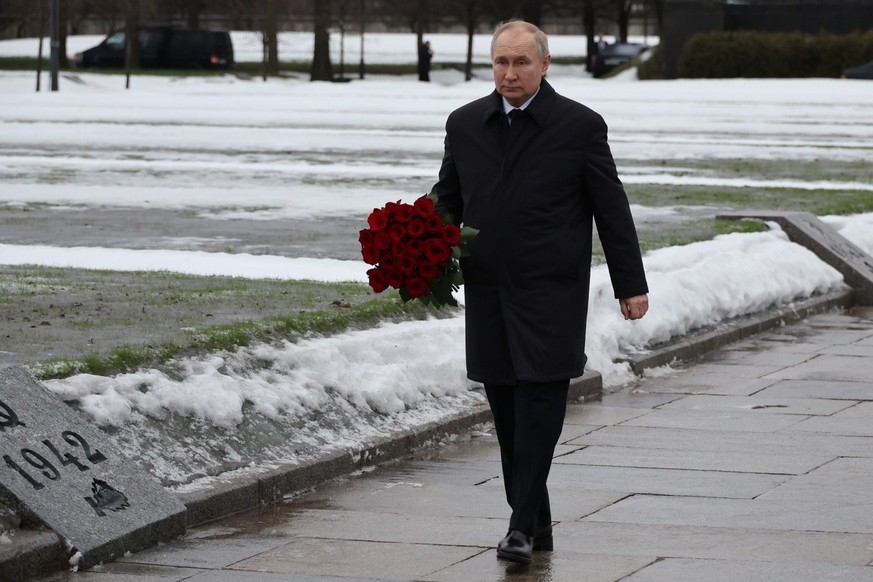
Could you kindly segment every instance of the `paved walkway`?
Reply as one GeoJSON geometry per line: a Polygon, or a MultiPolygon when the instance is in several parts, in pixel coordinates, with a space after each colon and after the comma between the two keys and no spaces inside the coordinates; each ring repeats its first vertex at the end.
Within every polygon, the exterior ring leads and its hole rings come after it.
{"type": "Polygon", "coordinates": [[[550,480],[556,550],[538,554],[529,568],[498,562],[493,548],[506,530],[508,513],[503,496],[496,441],[491,434],[475,435],[456,444],[327,485],[282,504],[192,529],[184,538],[84,573],[54,575],[44,581],[147,581],[239,582],[374,580],[431,581],[708,581],[873,581],[873,308],[823,314],[724,348],[674,373],[652,375],[595,403],[570,406],[550,480]]]}

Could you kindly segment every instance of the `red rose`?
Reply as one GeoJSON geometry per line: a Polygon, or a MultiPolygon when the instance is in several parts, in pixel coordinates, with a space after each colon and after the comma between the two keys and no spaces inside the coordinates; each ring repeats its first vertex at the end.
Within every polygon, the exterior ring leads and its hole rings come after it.
{"type": "Polygon", "coordinates": [[[368,224],[373,231],[379,231],[385,228],[388,224],[389,218],[386,212],[381,209],[374,209],[368,218],[368,224]]]}
{"type": "Polygon", "coordinates": [[[390,255],[394,257],[394,258],[398,258],[406,255],[406,248],[405,244],[401,241],[396,241],[391,243],[390,250],[390,255]]]}
{"type": "Polygon", "coordinates": [[[440,239],[432,238],[434,239],[428,239],[425,243],[425,255],[430,262],[437,266],[441,266],[447,262],[451,256],[451,252],[448,246],[440,239]]]}
{"type": "Polygon", "coordinates": [[[394,218],[397,222],[404,223],[408,222],[415,214],[415,209],[412,205],[403,203],[405,204],[398,204],[396,207],[396,211],[394,215],[394,218]]]}
{"type": "Polygon", "coordinates": [[[407,230],[410,236],[414,238],[420,238],[424,234],[425,230],[425,222],[418,218],[412,218],[407,225],[407,230]]]}
{"type": "Polygon", "coordinates": [[[383,266],[382,271],[384,272],[387,283],[392,287],[398,289],[403,286],[404,278],[400,270],[393,266],[383,266]]]}
{"type": "Polygon", "coordinates": [[[377,249],[381,250],[385,250],[389,248],[391,244],[391,238],[386,231],[381,230],[376,232],[374,238],[374,244],[377,249]]]}
{"type": "Polygon", "coordinates": [[[461,229],[456,225],[451,223],[444,226],[442,232],[442,238],[445,243],[450,246],[454,246],[459,244],[461,239],[461,229]]]}
{"type": "Polygon", "coordinates": [[[405,249],[406,254],[414,258],[420,257],[424,252],[424,244],[421,240],[415,239],[407,241],[405,249]]]}
{"type": "Polygon", "coordinates": [[[440,233],[443,227],[443,221],[437,214],[433,214],[425,220],[425,230],[429,233],[433,234],[440,233]]]}
{"type": "Polygon", "coordinates": [[[430,263],[423,262],[418,265],[418,272],[421,277],[427,281],[431,281],[436,278],[439,274],[439,269],[434,265],[430,263]]]}
{"type": "Polygon", "coordinates": [[[388,232],[393,242],[398,242],[405,238],[407,234],[407,229],[401,224],[395,223],[388,228],[388,232]]]}
{"type": "Polygon", "coordinates": [[[369,278],[369,284],[375,293],[380,293],[386,289],[387,289],[387,282],[383,273],[378,268],[368,269],[367,274],[369,278]]]}
{"type": "Polygon", "coordinates": [[[376,248],[372,246],[362,248],[361,253],[364,261],[368,264],[375,265],[379,262],[380,254],[376,248]]]}
{"type": "Polygon", "coordinates": [[[406,282],[405,289],[411,298],[417,298],[425,296],[429,291],[427,282],[419,277],[410,277],[406,282]]]}
{"type": "Polygon", "coordinates": [[[372,230],[366,229],[362,229],[364,230],[359,231],[359,241],[362,246],[370,246],[373,242],[374,234],[372,230]]]}
{"type": "Polygon", "coordinates": [[[424,196],[417,199],[414,203],[414,207],[417,214],[423,218],[426,218],[431,215],[435,212],[435,207],[433,202],[428,196],[424,196]]]}
{"type": "Polygon", "coordinates": [[[386,216],[389,220],[394,218],[397,206],[399,202],[398,203],[392,202],[386,202],[384,209],[386,216]]]}
{"type": "Polygon", "coordinates": [[[416,269],[416,264],[415,260],[408,256],[401,256],[397,262],[397,266],[400,271],[405,275],[411,275],[416,269]]]}

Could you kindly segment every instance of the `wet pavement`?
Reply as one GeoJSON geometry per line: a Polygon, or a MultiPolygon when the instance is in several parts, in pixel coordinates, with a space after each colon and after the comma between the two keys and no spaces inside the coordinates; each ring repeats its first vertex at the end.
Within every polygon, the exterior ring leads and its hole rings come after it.
{"type": "Polygon", "coordinates": [[[330,483],[281,503],[191,529],[183,538],[84,572],[57,574],[40,580],[53,582],[182,581],[206,582],[397,580],[404,581],[702,581],[873,581],[873,307],[826,313],[722,348],[690,364],[651,375],[596,402],[570,405],[550,478],[556,551],[535,554],[533,565],[524,567],[497,560],[494,547],[507,528],[508,510],[504,500],[496,438],[490,433],[476,433],[447,446],[330,483]]]}

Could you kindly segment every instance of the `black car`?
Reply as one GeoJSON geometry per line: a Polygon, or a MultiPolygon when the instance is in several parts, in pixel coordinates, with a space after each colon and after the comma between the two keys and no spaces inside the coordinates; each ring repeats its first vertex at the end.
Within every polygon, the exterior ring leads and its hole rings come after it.
{"type": "MultiPolygon", "coordinates": [[[[192,29],[164,26],[142,27],[138,34],[140,63],[140,68],[201,69],[228,69],[234,65],[234,54],[230,34],[225,30],[192,29]]],[[[126,32],[117,31],[112,33],[98,45],[74,56],[75,66],[84,68],[93,67],[116,68],[124,66],[126,32]]]]}
{"type": "Polygon", "coordinates": [[[637,43],[616,43],[607,46],[599,50],[596,54],[592,55],[590,62],[590,71],[593,77],[598,78],[605,75],[614,69],[629,62],[640,55],[648,49],[648,45],[637,43]]]}
{"type": "Polygon", "coordinates": [[[847,68],[842,72],[841,78],[846,79],[862,79],[873,80],[873,61],[872,61],[865,64],[847,68]]]}

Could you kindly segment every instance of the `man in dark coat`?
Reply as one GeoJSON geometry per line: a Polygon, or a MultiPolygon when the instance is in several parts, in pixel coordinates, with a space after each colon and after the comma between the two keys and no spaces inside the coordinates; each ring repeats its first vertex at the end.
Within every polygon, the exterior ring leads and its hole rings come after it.
{"type": "Polygon", "coordinates": [[[546,35],[527,22],[513,21],[498,27],[492,41],[491,52],[496,91],[451,113],[446,124],[445,152],[436,188],[439,210],[451,213],[457,222],[480,230],[470,246],[470,256],[460,260],[465,281],[467,375],[470,379],[483,383],[494,418],[500,448],[507,499],[512,509],[508,534],[498,545],[498,557],[529,564],[533,550],[552,550],[551,516],[546,481],[564,420],[569,380],[582,374],[587,360],[584,351],[594,219],[605,254],[615,295],[625,319],[639,319],[648,311],[648,290],[633,218],[607,142],[607,126],[597,112],[558,94],[544,78],[551,60],[546,35]]]}

